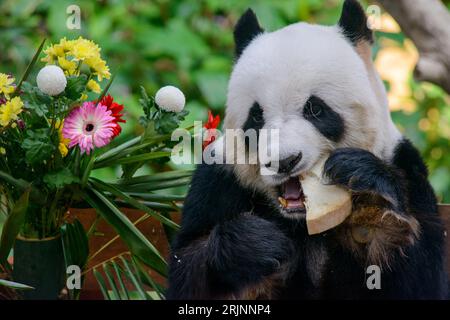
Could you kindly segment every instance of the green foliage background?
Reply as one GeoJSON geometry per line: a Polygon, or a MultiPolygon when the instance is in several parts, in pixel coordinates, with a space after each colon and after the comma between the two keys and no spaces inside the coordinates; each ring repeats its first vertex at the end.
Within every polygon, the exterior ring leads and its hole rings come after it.
{"type": "MultiPolygon", "coordinates": [[[[178,86],[185,92],[188,102],[187,107],[190,112],[186,120],[186,125],[195,120],[205,120],[208,108],[223,115],[227,82],[233,62],[233,49],[232,28],[239,16],[248,7],[253,7],[265,29],[270,31],[300,20],[315,23],[334,24],[339,17],[342,0],[142,0],[138,1],[124,0],[91,1],[87,0],[1,0],[0,5],[0,71],[14,74],[18,79],[44,36],[51,42],[57,42],[61,37],[76,38],[80,35],[93,40],[101,46],[103,56],[117,76],[111,90],[116,99],[126,105],[128,113],[124,133],[118,143],[139,128],[137,121],[142,112],[138,104],[139,86],[143,85],[153,95],[160,86],[171,84],[178,86]],[[77,4],[81,9],[82,18],[80,30],[69,30],[66,26],[67,15],[66,10],[70,4],[77,4]]],[[[431,181],[441,201],[450,202],[450,159],[449,134],[450,114],[449,97],[438,87],[428,84],[418,84],[411,79],[410,84],[417,107],[415,112],[395,111],[393,115],[395,121],[407,136],[418,146],[425,158],[431,173],[431,181]],[[418,122],[425,117],[429,123],[429,129],[424,131],[418,129],[418,122]],[[429,109],[438,109],[437,117],[435,111],[429,113],[429,109]]],[[[387,37],[395,40],[399,46],[404,46],[404,36],[400,34],[378,34],[378,39],[387,37]]],[[[374,54],[381,48],[379,40],[375,47],[374,54]]],[[[110,175],[110,171],[102,171],[99,175],[110,175]]]]}

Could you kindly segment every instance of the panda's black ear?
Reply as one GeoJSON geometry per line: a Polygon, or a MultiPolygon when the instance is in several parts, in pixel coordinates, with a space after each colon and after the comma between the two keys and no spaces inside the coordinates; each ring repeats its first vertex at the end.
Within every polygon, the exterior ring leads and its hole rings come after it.
{"type": "Polygon", "coordinates": [[[237,23],[234,30],[235,50],[235,55],[237,59],[241,55],[245,48],[251,41],[253,38],[264,31],[260,26],[258,22],[257,18],[254,12],[249,8],[240,18],[237,23]]]}
{"type": "Polygon", "coordinates": [[[367,23],[367,18],[365,12],[363,8],[357,0],[345,0],[342,11],[340,19],[338,24],[341,28],[344,35],[355,45],[362,40],[372,43],[373,41],[373,36],[372,31],[368,28],[367,23]]]}

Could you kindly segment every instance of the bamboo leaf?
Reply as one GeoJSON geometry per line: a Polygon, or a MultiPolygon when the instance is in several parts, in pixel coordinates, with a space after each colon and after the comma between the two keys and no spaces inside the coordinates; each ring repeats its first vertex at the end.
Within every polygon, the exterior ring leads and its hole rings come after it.
{"type": "Polygon", "coordinates": [[[155,193],[139,192],[126,192],[127,195],[145,200],[152,201],[166,202],[165,201],[169,202],[176,201],[182,201],[185,199],[186,195],[180,195],[160,194],[155,193]]]}
{"type": "Polygon", "coordinates": [[[165,181],[149,183],[145,183],[130,185],[122,186],[124,185],[116,185],[119,189],[124,191],[131,192],[148,192],[158,190],[188,185],[192,179],[189,177],[186,178],[184,178],[173,180],[165,181]]]}
{"type": "Polygon", "coordinates": [[[139,275],[143,277],[142,281],[154,289],[159,299],[164,299],[164,293],[162,287],[157,284],[150,276],[148,273],[144,268],[139,260],[139,258],[132,256],[132,261],[139,275]]]}
{"type": "MultiPolygon", "coordinates": [[[[149,208],[155,210],[160,210],[175,211],[173,210],[179,211],[180,207],[169,204],[156,202],[142,201],[139,200],[140,203],[149,208]]],[[[136,207],[128,203],[124,200],[115,200],[114,203],[116,203],[119,207],[136,208],[136,207]]]]}
{"type": "Polygon", "coordinates": [[[4,224],[0,242],[0,263],[6,263],[9,253],[22,226],[24,222],[26,213],[28,207],[29,201],[30,189],[27,189],[16,202],[12,210],[4,224]]]}
{"type": "Polygon", "coordinates": [[[130,147],[135,145],[140,142],[142,138],[140,137],[136,137],[117,146],[107,151],[96,158],[95,163],[98,163],[108,159],[113,156],[114,156],[123,150],[130,147]]]}
{"type": "Polygon", "coordinates": [[[127,261],[121,256],[120,258],[123,264],[126,271],[126,273],[128,277],[132,282],[134,286],[137,290],[141,299],[144,300],[148,300],[148,297],[145,291],[142,287],[142,284],[135,274],[137,272],[136,269],[134,274],[127,261]]]}
{"type": "Polygon", "coordinates": [[[100,272],[98,272],[95,268],[93,271],[94,276],[96,279],[99,285],[101,291],[106,301],[107,300],[112,300],[111,297],[108,292],[108,288],[107,287],[104,279],[100,272]]]}
{"type": "Polygon", "coordinates": [[[0,286],[4,286],[12,289],[19,290],[33,290],[34,288],[30,286],[23,284],[15,282],[2,279],[0,279],[0,286]]]}
{"type": "Polygon", "coordinates": [[[99,212],[102,216],[116,231],[129,248],[132,253],[137,256],[149,266],[165,277],[167,273],[167,263],[158,251],[153,245],[114,204],[101,193],[91,186],[89,186],[88,192],[85,192],[84,197],[89,204],[99,212]]]}
{"type": "Polygon", "coordinates": [[[121,148],[115,148],[110,150],[96,159],[95,164],[102,167],[107,166],[114,164],[116,160],[122,157],[125,157],[137,151],[144,149],[168,139],[170,139],[170,135],[159,135],[149,138],[138,137],[137,142],[128,144],[124,143],[123,145],[117,146],[121,148]],[[137,145],[135,145],[140,142],[143,142],[137,145]]]}
{"type": "Polygon", "coordinates": [[[172,180],[187,177],[191,177],[194,170],[178,170],[176,171],[172,171],[157,173],[125,179],[121,179],[116,182],[119,184],[126,185],[143,183],[147,183],[151,182],[160,181],[172,180]]]}
{"type": "Polygon", "coordinates": [[[134,207],[145,212],[159,221],[172,228],[177,229],[180,227],[171,220],[161,215],[155,211],[150,209],[135,199],[127,195],[112,185],[111,184],[107,184],[95,178],[91,178],[90,181],[98,188],[105,191],[109,192],[115,196],[122,199],[134,207]]]}
{"type": "MultiPolygon", "coordinates": [[[[103,263],[103,269],[107,279],[115,296],[115,297],[117,300],[121,300],[121,296],[117,287],[114,277],[110,272],[109,266],[106,262],[104,265],[103,263]]],[[[116,263],[114,261],[110,263],[112,264],[116,263]]],[[[120,277],[120,273],[116,276],[120,277]]]]}
{"type": "Polygon", "coordinates": [[[94,168],[99,168],[114,165],[128,164],[133,163],[151,160],[168,157],[170,157],[171,153],[172,152],[167,152],[160,151],[156,152],[152,152],[126,157],[114,160],[115,161],[105,161],[101,163],[94,164],[94,168]]]}
{"type": "Polygon", "coordinates": [[[123,293],[126,300],[129,300],[130,298],[128,291],[123,281],[120,270],[119,265],[118,267],[117,263],[113,263],[113,267],[115,271],[122,293],[123,293]]]}

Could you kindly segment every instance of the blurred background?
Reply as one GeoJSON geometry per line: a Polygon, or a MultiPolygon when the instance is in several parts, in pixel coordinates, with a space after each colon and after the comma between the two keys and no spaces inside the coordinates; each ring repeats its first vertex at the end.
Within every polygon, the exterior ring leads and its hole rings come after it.
{"type": "MultiPolygon", "coordinates": [[[[171,84],[180,87],[186,95],[189,113],[185,126],[191,125],[194,120],[206,120],[208,109],[223,116],[227,84],[233,61],[233,43],[232,32],[234,24],[247,7],[253,8],[264,28],[270,31],[298,21],[332,25],[337,23],[343,0],[181,0],[177,1],[161,0],[106,0],[102,1],[80,0],[0,0],[0,72],[12,74],[19,79],[43,37],[47,38],[47,44],[58,42],[63,36],[72,39],[81,36],[94,40],[102,49],[102,55],[117,76],[110,91],[119,102],[125,104],[128,120],[123,133],[115,143],[140,130],[137,121],[142,112],[138,102],[141,84],[153,95],[162,85],[171,84]],[[66,13],[67,7],[74,4],[81,8],[81,29],[68,30],[65,23],[70,15],[66,13]]],[[[450,98],[441,88],[429,83],[416,83],[411,75],[418,58],[418,53],[413,43],[402,34],[396,22],[382,9],[373,52],[377,67],[388,90],[393,119],[404,134],[420,149],[430,170],[432,183],[441,202],[450,202],[450,98]]],[[[96,173],[102,176],[115,176],[112,168],[96,173]]],[[[371,1],[361,1],[366,6],[377,2],[371,1]]],[[[450,1],[443,1],[449,9],[450,1]]]]}

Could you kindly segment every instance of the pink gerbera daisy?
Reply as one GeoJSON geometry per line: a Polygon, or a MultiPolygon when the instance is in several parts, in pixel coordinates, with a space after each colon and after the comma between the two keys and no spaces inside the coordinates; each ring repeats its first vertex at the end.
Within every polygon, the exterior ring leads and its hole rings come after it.
{"type": "Polygon", "coordinates": [[[94,147],[102,147],[110,143],[114,133],[114,129],[117,125],[113,116],[106,106],[99,104],[97,106],[92,102],[85,102],[82,106],[73,110],[64,121],[63,129],[62,131],[64,138],[70,139],[70,148],[76,145],[79,145],[82,155],[85,151],[88,155],[94,147]]]}

